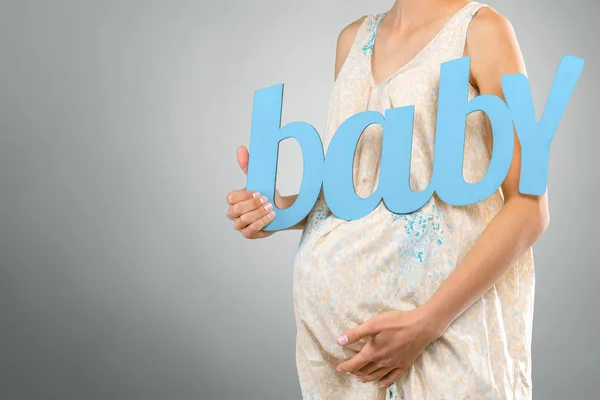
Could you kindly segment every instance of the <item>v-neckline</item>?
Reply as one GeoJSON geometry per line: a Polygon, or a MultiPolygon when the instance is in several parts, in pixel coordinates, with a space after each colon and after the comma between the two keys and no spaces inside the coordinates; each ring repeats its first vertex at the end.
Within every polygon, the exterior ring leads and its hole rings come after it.
{"type": "Polygon", "coordinates": [[[378,30],[381,22],[387,14],[387,12],[379,14],[373,28],[372,46],[371,51],[369,52],[367,57],[368,73],[372,87],[377,88],[388,82],[399,74],[427,51],[453,21],[468,7],[474,3],[470,1],[449,18],[448,20],[433,38],[418,52],[410,59],[400,67],[386,79],[385,79],[376,85],[373,75],[373,66],[372,64],[378,30]]]}

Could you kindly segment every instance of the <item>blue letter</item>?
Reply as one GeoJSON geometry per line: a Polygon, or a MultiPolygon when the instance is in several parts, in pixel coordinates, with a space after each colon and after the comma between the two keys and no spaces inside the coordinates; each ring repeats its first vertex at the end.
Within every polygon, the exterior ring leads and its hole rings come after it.
{"type": "Polygon", "coordinates": [[[502,79],[503,90],[510,109],[521,147],[521,168],[519,190],[523,194],[541,195],[546,192],[550,145],[561,118],[583,68],[584,61],[574,56],[564,56],[559,65],[542,118],[538,124],[536,117],[531,93],[527,78],[522,74],[505,75],[502,79]]]}
{"type": "Polygon", "coordinates": [[[383,198],[386,208],[395,213],[408,213],[422,207],[432,195],[434,191],[413,192],[410,187],[410,159],[411,155],[414,106],[408,106],[385,110],[385,118],[377,111],[366,111],[353,115],[341,124],[331,141],[326,158],[325,178],[323,183],[326,202],[333,214],[342,219],[351,220],[360,219],[373,211],[383,198]],[[353,182],[353,165],[357,144],[365,129],[372,124],[379,124],[383,127],[382,149],[378,187],[369,198],[361,198],[356,193],[353,182]]]}
{"type": "Polygon", "coordinates": [[[434,175],[436,192],[444,202],[458,206],[473,204],[486,199],[498,189],[506,177],[511,163],[514,150],[514,132],[510,113],[508,107],[501,98],[490,94],[480,95],[469,101],[468,94],[470,56],[441,64],[440,82],[436,131],[434,175]],[[478,183],[468,183],[464,181],[463,170],[466,118],[469,113],[480,110],[488,115],[492,127],[493,141],[492,157],[486,174],[478,183]]]}
{"type": "Polygon", "coordinates": [[[383,137],[380,176],[379,184],[381,188],[385,205],[391,211],[398,214],[410,213],[421,208],[433,196],[433,185],[431,184],[424,190],[415,193],[410,186],[410,174],[414,116],[414,106],[406,106],[386,110],[385,118],[386,124],[383,137]]]}
{"type": "Polygon", "coordinates": [[[365,129],[372,124],[384,125],[383,116],[377,111],[364,111],[350,117],[340,125],[332,138],[327,151],[323,184],[324,195],[327,205],[336,217],[347,220],[357,220],[369,214],[380,202],[382,197],[378,195],[379,187],[372,195],[365,199],[358,196],[355,192],[353,178],[353,167],[354,157],[359,139],[365,129]]]}
{"type": "Polygon", "coordinates": [[[293,122],[281,128],[281,117],[283,97],[283,85],[279,84],[255,92],[250,144],[248,173],[246,189],[258,191],[265,195],[274,206],[277,217],[262,230],[269,231],[274,231],[288,228],[298,223],[310,212],[316,201],[320,192],[322,183],[322,171],[324,164],[323,147],[318,132],[310,125],[304,122],[293,122]],[[292,207],[285,209],[280,209],[275,206],[274,199],[279,142],[290,137],[296,138],[302,151],[303,159],[303,177],[299,194],[292,207]]]}

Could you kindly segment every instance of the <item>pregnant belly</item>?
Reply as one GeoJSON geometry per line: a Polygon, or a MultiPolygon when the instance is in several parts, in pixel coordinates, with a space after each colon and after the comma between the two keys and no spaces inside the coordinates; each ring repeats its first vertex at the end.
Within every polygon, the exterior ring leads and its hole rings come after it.
{"type": "MultiPolygon", "coordinates": [[[[319,341],[330,347],[332,356],[340,355],[334,341],[337,335],[383,312],[394,310],[410,310],[424,303],[454,266],[454,256],[450,246],[449,228],[432,204],[411,214],[399,215],[391,213],[382,205],[369,215],[361,219],[353,221],[342,221],[330,216],[310,222],[296,254],[294,265],[294,299],[297,322],[319,341]]],[[[357,352],[362,346],[361,342],[354,347],[357,352]]]]}

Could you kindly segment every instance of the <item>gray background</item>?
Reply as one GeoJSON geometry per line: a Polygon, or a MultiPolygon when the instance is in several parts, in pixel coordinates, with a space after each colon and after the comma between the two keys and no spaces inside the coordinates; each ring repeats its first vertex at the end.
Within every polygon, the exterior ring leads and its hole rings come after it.
{"type": "MultiPolygon", "coordinates": [[[[126,400],[301,399],[294,361],[295,329],[292,304],[292,261],[300,232],[285,232],[261,241],[247,241],[234,231],[225,214],[227,192],[244,186],[244,177],[236,164],[236,146],[248,144],[253,91],[285,82],[284,123],[302,119],[323,130],[332,79],[337,32],[359,16],[387,10],[394,1],[322,0],[299,1],[107,0],[3,1],[0,13],[0,399],[105,399],[126,400]]],[[[597,284],[600,274],[594,258],[598,243],[597,197],[599,137],[597,123],[599,5],[597,1],[490,0],[490,4],[512,21],[523,49],[539,115],[561,56],[575,54],[587,62],[552,146],[549,182],[552,226],[535,247],[537,282],[533,353],[535,399],[595,399],[600,388],[598,369],[600,350],[596,334],[600,324],[597,284]]],[[[300,187],[301,161],[297,144],[285,142],[282,150],[279,189],[289,195],[300,187]]]]}

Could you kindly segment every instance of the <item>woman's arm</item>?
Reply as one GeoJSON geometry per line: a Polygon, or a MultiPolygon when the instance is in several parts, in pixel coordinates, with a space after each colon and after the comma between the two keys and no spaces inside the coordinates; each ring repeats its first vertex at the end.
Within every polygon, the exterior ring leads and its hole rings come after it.
{"type": "MultiPolygon", "coordinates": [[[[533,245],[546,229],[549,223],[549,216],[547,194],[540,196],[523,195],[519,191],[521,152],[518,138],[515,132],[515,149],[511,166],[501,188],[505,204],[488,225],[461,263],[445,281],[424,306],[439,324],[439,329],[442,333],[449,325],[506,274],[522,255],[533,245]]],[[[481,94],[492,94],[504,99],[501,84],[502,75],[517,73],[527,74],[516,37],[509,21],[491,9],[485,8],[479,11],[470,24],[467,36],[466,52],[471,58],[471,78],[481,94]]],[[[488,134],[492,131],[486,115],[488,134]]]]}
{"type": "MultiPolygon", "coordinates": [[[[515,132],[515,149],[511,166],[501,188],[505,204],[488,225],[462,261],[424,305],[408,312],[394,311],[382,314],[343,334],[338,339],[338,343],[343,346],[349,345],[367,336],[374,336],[355,357],[338,365],[340,371],[353,373],[363,382],[378,380],[381,387],[388,385],[400,377],[414,362],[431,342],[439,338],[452,322],[481,297],[513,267],[518,260],[545,231],[549,223],[547,195],[537,196],[522,195],[518,190],[520,173],[521,149],[515,132]]],[[[466,53],[471,57],[471,74],[474,85],[478,87],[481,94],[493,94],[504,99],[500,80],[504,74],[526,73],[521,53],[511,25],[505,18],[488,8],[482,8],[471,21],[467,35],[466,53]]]]}

